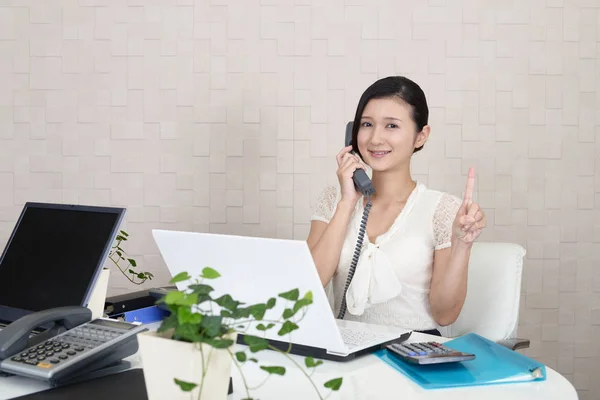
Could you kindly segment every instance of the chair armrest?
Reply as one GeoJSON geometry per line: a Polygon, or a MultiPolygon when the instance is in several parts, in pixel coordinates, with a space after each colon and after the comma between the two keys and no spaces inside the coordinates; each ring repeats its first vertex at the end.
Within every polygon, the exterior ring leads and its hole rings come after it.
{"type": "Polygon", "coordinates": [[[530,344],[530,340],[529,339],[519,338],[511,338],[509,339],[501,340],[497,341],[497,343],[503,346],[512,350],[516,350],[520,349],[529,348],[530,344]]]}

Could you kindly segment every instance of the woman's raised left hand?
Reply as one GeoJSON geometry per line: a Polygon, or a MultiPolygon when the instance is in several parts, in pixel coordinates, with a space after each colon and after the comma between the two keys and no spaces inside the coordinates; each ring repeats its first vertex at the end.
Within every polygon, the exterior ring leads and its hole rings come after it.
{"type": "Polygon", "coordinates": [[[457,213],[453,223],[453,234],[455,239],[466,244],[472,244],[480,235],[486,225],[486,219],[485,214],[478,204],[472,201],[475,182],[475,170],[471,167],[468,173],[468,177],[463,201],[457,213]]]}

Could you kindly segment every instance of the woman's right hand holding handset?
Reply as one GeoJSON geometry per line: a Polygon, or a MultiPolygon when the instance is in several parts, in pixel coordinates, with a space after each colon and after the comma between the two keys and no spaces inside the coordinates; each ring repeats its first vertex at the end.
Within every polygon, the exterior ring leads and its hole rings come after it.
{"type": "Polygon", "coordinates": [[[346,146],[337,155],[336,157],[338,168],[336,172],[337,174],[341,189],[341,198],[340,203],[345,203],[352,208],[354,207],[361,196],[361,192],[357,191],[352,178],[355,170],[359,168],[366,170],[359,156],[352,153],[351,154],[352,146],[346,146]]]}

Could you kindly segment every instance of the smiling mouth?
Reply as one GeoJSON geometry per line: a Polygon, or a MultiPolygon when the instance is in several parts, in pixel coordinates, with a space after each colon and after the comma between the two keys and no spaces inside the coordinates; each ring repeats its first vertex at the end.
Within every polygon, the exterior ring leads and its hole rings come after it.
{"type": "Polygon", "coordinates": [[[384,156],[390,153],[390,151],[369,151],[373,157],[379,158],[384,156]]]}

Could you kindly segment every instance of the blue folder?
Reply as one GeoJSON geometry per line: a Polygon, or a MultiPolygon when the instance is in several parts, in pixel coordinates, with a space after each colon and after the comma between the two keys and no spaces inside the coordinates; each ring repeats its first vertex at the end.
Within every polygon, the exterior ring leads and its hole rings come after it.
{"type": "Polygon", "coordinates": [[[469,361],[437,364],[425,365],[412,364],[401,359],[386,350],[380,350],[374,354],[387,364],[411,379],[425,389],[436,389],[458,387],[541,381],[546,380],[546,369],[544,365],[526,356],[505,347],[474,333],[470,333],[443,343],[446,346],[456,350],[475,354],[475,359],[469,361]]]}

